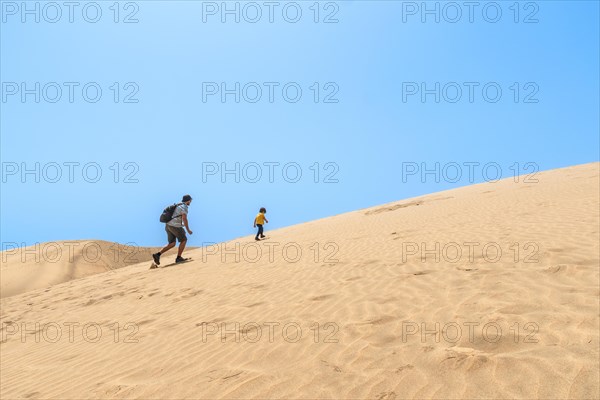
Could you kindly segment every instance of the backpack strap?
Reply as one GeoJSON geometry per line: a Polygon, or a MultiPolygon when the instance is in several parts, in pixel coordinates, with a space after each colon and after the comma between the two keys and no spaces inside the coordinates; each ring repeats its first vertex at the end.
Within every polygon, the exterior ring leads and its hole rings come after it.
{"type": "MultiPolygon", "coordinates": [[[[183,203],[176,203],[176,206],[173,212],[174,213],[180,205],[185,204],[183,203]]],[[[181,217],[182,214],[179,215],[175,217],[172,217],[171,220],[173,220],[173,219],[181,217]]]]}

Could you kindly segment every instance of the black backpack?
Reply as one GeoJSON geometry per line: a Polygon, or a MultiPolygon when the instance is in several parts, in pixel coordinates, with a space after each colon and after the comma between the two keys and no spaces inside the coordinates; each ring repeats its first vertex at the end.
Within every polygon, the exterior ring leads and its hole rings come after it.
{"type": "Polygon", "coordinates": [[[176,203],[174,204],[169,206],[165,208],[160,216],[160,222],[165,223],[167,223],[173,219],[173,215],[176,208],[183,203],[176,203]]]}

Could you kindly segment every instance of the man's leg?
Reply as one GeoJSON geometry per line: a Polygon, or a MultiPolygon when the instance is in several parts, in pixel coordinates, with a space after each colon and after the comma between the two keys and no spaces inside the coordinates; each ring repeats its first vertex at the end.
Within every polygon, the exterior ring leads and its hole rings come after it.
{"type": "Polygon", "coordinates": [[[181,257],[184,250],[186,246],[187,240],[185,240],[180,242],[178,250],[178,257],[181,257]]]}
{"type": "Polygon", "coordinates": [[[170,230],[168,225],[166,225],[165,228],[168,238],[168,243],[164,248],[160,250],[159,254],[161,254],[161,255],[172,248],[176,245],[176,235],[170,230]]]}
{"type": "Polygon", "coordinates": [[[164,226],[167,233],[168,239],[168,244],[159,251],[158,253],[152,254],[153,259],[156,264],[156,265],[160,265],[160,256],[167,251],[174,247],[176,243],[176,236],[169,231],[168,226],[164,226]]]}
{"type": "Polygon", "coordinates": [[[159,253],[162,255],[164,253],[169,250],[173,248],[176,244],[175,242],[171,242],[162,249],[161,249],[159,253]]]}
{"type": "Polygon", "coordinates": [[[178,228],[177,233],[177,238],[179,241],[179,246],[177,259],[178,258],[182,257],[182,254],[186,246],[187,241],[187,237],[184,228],[180,227],[182,228],[178,228]]]}

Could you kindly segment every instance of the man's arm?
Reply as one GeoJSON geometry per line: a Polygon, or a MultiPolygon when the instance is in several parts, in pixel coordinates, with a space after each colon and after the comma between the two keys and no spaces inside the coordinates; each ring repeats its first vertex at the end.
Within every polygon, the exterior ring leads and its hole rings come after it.
{"type": "Polygon", "coordinates": [[[189,234],[193,234],[189,227],[188,222],[187,214],[183,213],[182,216],[182,221],[186,229],[189,234]]]}
{"type": "Polygon", "coordinates": [[[254,223],[254,228],[256,228],[256,218],[255,216],[254,223]]]}
{"type": "Polygon", "coordinates": [[[266,217],[264,218],[266,223],[268,223],[269,222],[266,217]]]}

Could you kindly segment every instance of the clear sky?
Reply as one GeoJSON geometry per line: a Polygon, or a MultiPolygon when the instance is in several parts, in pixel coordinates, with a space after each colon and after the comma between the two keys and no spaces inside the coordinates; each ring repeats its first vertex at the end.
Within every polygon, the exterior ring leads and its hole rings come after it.
{"type": "Polygon", "coordinates": [[[252,221],[260,206],[267,207],[271,229],[495,178],[498,166],[505,177],[599,160],[599,6],[597,1],[425,2],[387,1],[341,1],[251,2],[151,1],[118,2],[107,1],[64,3],[1,1],[1,159],[2,163],[1,242],[25,244],[66,239],[95,239],[159,246],[167,239],[158,218],[163,208],[188,192],[195,200],[190,208],[191,246],[253,234],[252,221]],[[423,167],[433,170],[438,162],[441,176],[419,174],[423,167]]]}

